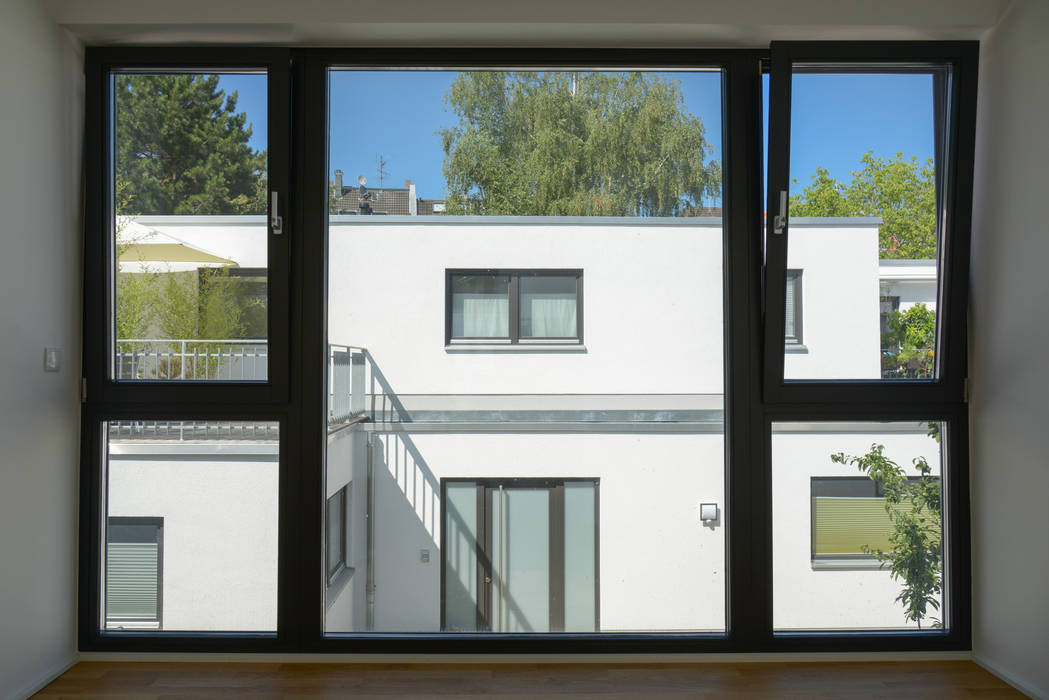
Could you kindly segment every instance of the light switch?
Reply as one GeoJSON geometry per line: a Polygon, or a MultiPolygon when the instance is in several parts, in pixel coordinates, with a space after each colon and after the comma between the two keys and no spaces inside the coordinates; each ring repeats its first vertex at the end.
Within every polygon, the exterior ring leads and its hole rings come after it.
{"type": "Polygon", "coordinates": [[[430,550],[426,549],[422,549],[420,552],[420,559],[421,563],[429,563],[430,559],[430,550]]]}
{"type": "Polygon", "coordinates": [[[705,523],[710,523],[715,522],[718,518],[718,508],[717,504],[708,503],[700,504],[700,519],[705,523]]]}
{"type": "Polygon", "coordinates": [[[54,347],[45,347],[44,352],[44,372],[59,372],[61,365],[61,352],[60,348],[54,347]]]}

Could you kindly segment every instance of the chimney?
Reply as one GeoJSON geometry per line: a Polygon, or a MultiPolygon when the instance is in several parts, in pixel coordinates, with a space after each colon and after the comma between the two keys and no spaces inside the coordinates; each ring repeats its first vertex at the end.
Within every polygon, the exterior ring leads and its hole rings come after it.
{"type": "Polygon", "coordinates": [[[416,189],[415,185],[411,183],[411,180],[406,180],[406,186],[409,190],[408,195],[409,215],[414,216],[418,215],[418,201],[416,195],[416,189]]]}
{"type": "Polygon", "coordinates": [[[336,169],[334,172],[334,180],[335,192],[337,197],[341,197],[343,193],[343,176],[344,174],[342,170],[336,169]]]}

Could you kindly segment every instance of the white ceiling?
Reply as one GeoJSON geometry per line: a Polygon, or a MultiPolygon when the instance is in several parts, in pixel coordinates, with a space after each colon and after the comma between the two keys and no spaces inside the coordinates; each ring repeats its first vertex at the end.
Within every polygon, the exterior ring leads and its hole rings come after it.
{"type": "Polygon", "coordinates": [[[703,0],[397,0],[386,2],[341,0],[40,0],[57,23],[67,27],[88,44],[125,43],[244,43],[319,46],[331,45],[594,46],[726,47],[765,46],[772,40],[807,39],[975,39],[996,23],[1011,2],[1007,0],[703,0]]]}

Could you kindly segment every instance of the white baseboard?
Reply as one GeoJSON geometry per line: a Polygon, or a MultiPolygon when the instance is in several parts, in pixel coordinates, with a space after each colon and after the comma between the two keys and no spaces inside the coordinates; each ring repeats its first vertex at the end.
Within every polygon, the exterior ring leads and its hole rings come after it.
{"type": "Polygon", "coordinates": [[[1035,700],[1049,700],[1049,690],[1036,688],[1025,681],[1017,677],[1012,673],[1004,669],[996,663],[978,655],[974,654],[973,661],[994,675],[1035,700]]]}
{"type": "Polygon", "coordinates": [[[79,661],[131,661],[278,663],[417,664],[519,664],[523,663],[578,664],[643,663],[715,663],[832,662],[881,662],[971,660],[971,651],[946,651],[945,652],[783,653],[634,654],[568,654],[554,655],[532,654],[324,654],[289,654],[165,653],[82,652],[79,661]]]}
{"type": "Polygon", "coordinates": [[[45,672],[35,680],[31,681],[19,688],[9,691],[3,691],[10,694],[2,696],[7,700],[25,700],[44,688],[58,677],[75,665],[79,660],[75,653],[71,658],[57,664],[45,672]]]}

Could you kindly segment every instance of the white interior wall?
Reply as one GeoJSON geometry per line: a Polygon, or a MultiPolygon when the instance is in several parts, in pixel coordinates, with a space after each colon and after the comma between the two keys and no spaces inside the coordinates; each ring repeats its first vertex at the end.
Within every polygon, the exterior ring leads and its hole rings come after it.
{"type": "Polygon", "coordinates": [[[69,665],[75,657],[74,637],[79,389],[81,256],[79,210],[82,109],[81,51],[76,41],[52,23],[33,0],[5,0],[0,7],[0,226],[0,504],[0,697],[21,697],[36,689],[39,683],[69,665]],[[63,366],[58,373],[43,372],[43,347],[60,346],[63,366]]]}
{"type": "Polygon", "coordinates": [[[1046,436],[1046,397],[1049,386],[1049,330],[1044,303],[1049,297],[1049,277],[1045,272],[1049,251],[1049,228],[1045,214],[1046,165],[1049,161],[1049,87],[1044,70],[1049,52],[1049,4],[1039,0],[1018,0],[999,26],[982,40],[978,120],[971,291],[971,411],[974,656],[1035,697],[1049,698],[1049,539],[1049,461],[1046,436]]]}

